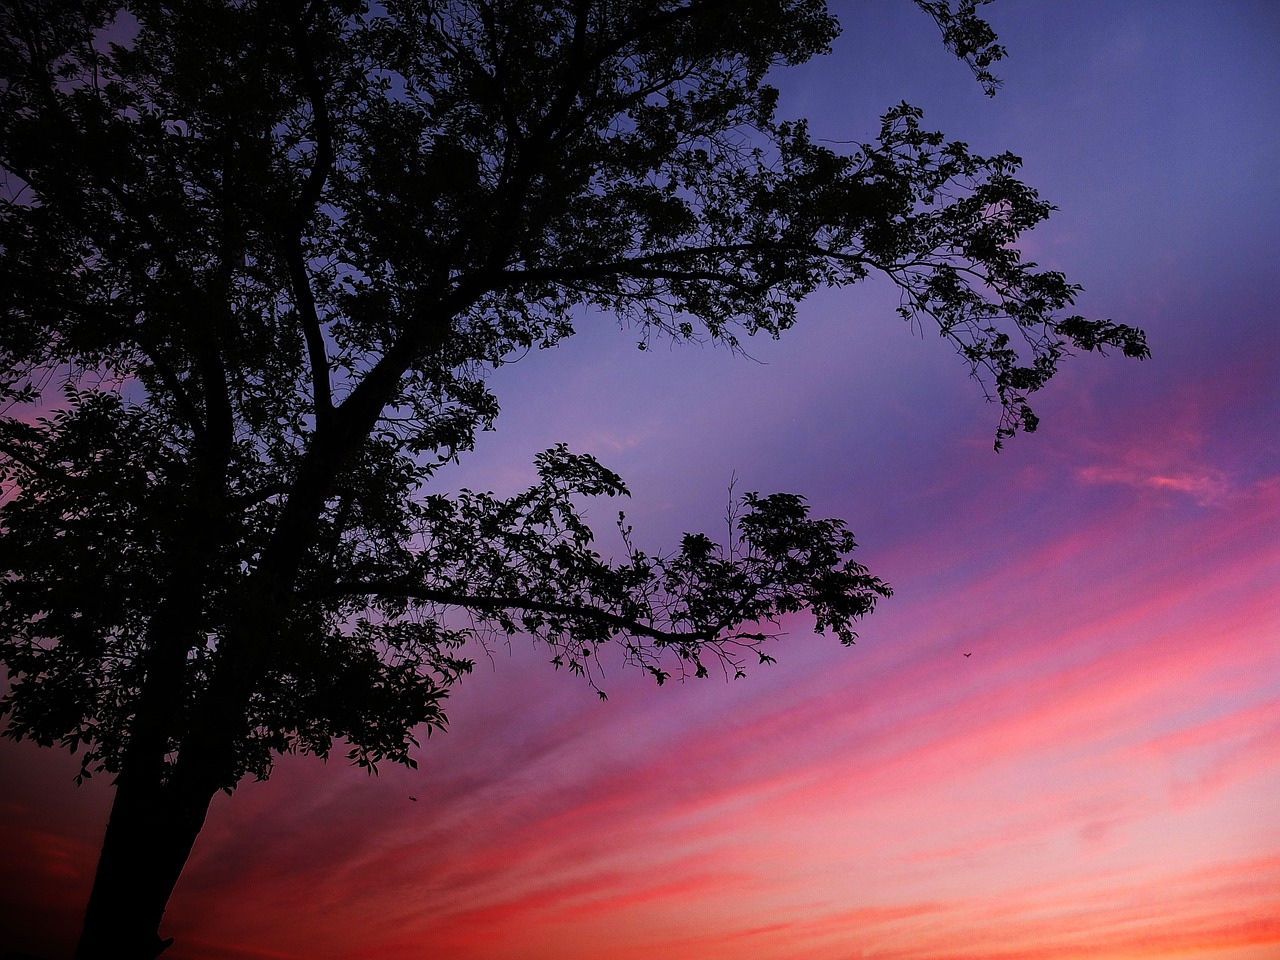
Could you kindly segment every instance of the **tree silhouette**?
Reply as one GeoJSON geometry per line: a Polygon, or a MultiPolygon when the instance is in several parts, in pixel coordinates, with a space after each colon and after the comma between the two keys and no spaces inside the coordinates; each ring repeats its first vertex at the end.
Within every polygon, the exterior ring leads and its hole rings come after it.
{"type": "MultiPolygon", "coordinates": [[[[116,793],[78,953],[82,959],[154,957],[160,918],[215,792],[266,775],[282,751],[327,755],[341,739],[355,764],[413,763],[414,729],[444,726],[441,698],[470,667],[465,646],[479,632],[528,635],[549,646],[554,662],[595,682],[594,651],[611,643],[658,680],[761,660],[774,618],[804,609],[843,642],[888,588],[850,557],[855,542],[840,521],[812,519],[798,495],[742,496],[728,542],[690,534],[668,555],[637,550],[622,515],[613,558],[598,553],[577,498],[626,495],[623,481],[592,458],[557,446],[537,458],[538,484],[515,497],[431,491],[437,470],[467,453],[499,413],[485,377],[518,353],[561,344],[590,309],[616,315],[649,341],[779,336],[808,292],[882,273],[900,287],[902,316],[936,325],[1002,409],[995,443],[1037,424],[1028,402],[1071,348],[1147,354],[1140,330],[1066,315],[1078,288],[1020,257],[1014,242],[1052,209],[1016,177],[1017,157],[982,157],[923,128],[919,111],[903,103],[885,114],[878,141],[839,153],[813,140],[804,121],[778,120],[767,72],[826,51],[838,28],[822,0],[224,0],[15,0],[0,7],[0,163],[6,186],[0,217],[2,375],[0,649],[10,680],[2,703],[7,735],[80,751],[81,775],[113,774],[116,793]]],[[[1001,48],[972,1],[916,2],[990,93],[1001,48]]]]}

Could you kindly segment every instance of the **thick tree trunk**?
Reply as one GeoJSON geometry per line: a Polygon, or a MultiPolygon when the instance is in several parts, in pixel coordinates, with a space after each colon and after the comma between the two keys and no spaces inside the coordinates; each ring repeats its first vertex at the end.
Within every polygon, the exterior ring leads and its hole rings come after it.
{"type": "MultiPolygon", "coordinates": [[[[238,609],[238,621],[221,639],[209,688],[199,695],[188,689],[184,672],[187,646],[169,640],[183,634],[182,604],[170,604],[156,626],[159,646],[154,647],[132,743],[121,772],[75,960],[154,960],[171,942],[157,933],[168,901],[202,826],[214,792],[237,779],[236,745],[245,734],[245,712],[255,681],[271,651],[271,641],[292,605],[293,582],[334,479],[365,438],[394,385],[413,356],[413,347],[400,344],[348,398],[333,441],[316,442],[287,497],[282,518],[238,609]],[[166,768],[165,753],[185,705],[192,712],[176,765],[166,768]],[[193,696],[196,703],[184,705],[184,698],[193,696]]],[[[182,559],[187,563],[175,574],[173,594],[200,610],[206,573],[199,560],[209,554],[203,547],[215,541],[207,516],[197,516],[182,559]]]]}
{"type": "Polygon", "coordinates": [[[168,900],[202,826],[214,791],[210,788],[178,788],[140,777],[120,776],[76,955],[76,960],[152,960],[170,943],[159,938],[158,929],[168,900]]]}

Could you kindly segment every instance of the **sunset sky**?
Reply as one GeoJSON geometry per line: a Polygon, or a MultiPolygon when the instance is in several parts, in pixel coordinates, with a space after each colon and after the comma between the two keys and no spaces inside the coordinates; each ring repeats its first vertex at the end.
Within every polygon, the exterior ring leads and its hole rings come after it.
{"type": "MultiPolygon", "coordinates": [[[[813,296],[783,340],[747,343],[749,358],[706,347],[636,349],[637,334],[595,315],[568,344],[504,368],[495,379],[503,411],[496,429],[443,483],[511,493],[533,478],[533,454],[561,440],[621,473],[633,492],[624,506],[643,546],[673,545],[682,531],[720,532],[729,489],[805,493],[815,515],[843,517],[860,541],[860,559],[895,588],[848,650],[798,616],[784,622],[775,665],[658,688],[640,671],[609,667],[606,704],[527,642],[494,648],[449,698],[450,730],[423,744],[418,772],[386,767],[373,779],[338,759],[286,758],[272,779],[217,798],[160,930],[178,940],[164,960],[703,960],[1138,960],[1273,960],[1280,955],[1280,163],[1280,5],[1269,0],[1002,0],[986,10],[1009,51],[994,100],[943,50],[931,21],[905,0],[833,2],[845,29],[832,55],[778,75],[783,113],[809,117],[817,138],[869,141],[884,110],[904,99],[925,109],[925,123],[982,152],[1023,156],[1022,177],[1062,209],[1023,243],[1025,255],[1085,286],[1079,312],[1146,328],[1153,359],[1074,357],[1036,403],[1042,429],[991,451],[998,413],[944,342],[895,318],[896,295],[876,284],[813,296]]],[[[0,948],[70,956],[111,798],[103,777],[77,790],[72,757],[0,743],[0,948]]],[[[614,500],[592,506],[603,551],[614,549],[614,500]]]]}

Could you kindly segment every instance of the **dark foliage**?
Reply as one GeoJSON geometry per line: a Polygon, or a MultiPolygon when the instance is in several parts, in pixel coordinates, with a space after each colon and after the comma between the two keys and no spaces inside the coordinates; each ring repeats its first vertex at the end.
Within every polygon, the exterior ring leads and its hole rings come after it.
{"type": "MultiPolygon", "coordinates": [[[[796,304],[814,289],[886,274],[901,288],[903,317],[937,326],[1001,406],[996,442],[1037,424],[1028,402],[1071,349],[1147,354],[1140,330],[1064,314],[1078,288],[1020,258],[1015,241],[1053,209],[1016,178],[1017,157],[982,157],[921,127],[920,112],[903,103],[886,114],[878,140],[840,154],[813,140],[805,123],[778,119],[768,71],[824,52],[838,29],[821,0],[389,0],[379,5],[311,0],[16,0],[0,8],[0,377],[0,475],[7,487],[0,520],[0,654],[9,671],[6,734],[80,750],[84,772],[118,773],[120,838],[151,814],[155,830],[194,838],[211,792],[269,772],[273,755],[298,749],[325,756],[341,738],[356,763],[409,762],[415,728],[442,725],[441,697],[470,666],[463,647],[472,635],[527,634],[550,645],[554,662],[594,679],[595,650],[615,642],[661,682],[675,672],[703,675],[718,661],[739,675],[780,615],[805,610],[843,641],[888,588],[849,557],[855,544],[840,521],[811,519],[799,496],[745,496],[726,544],[691,534],[668,556],[634,549],[624,518],[616,558],[601,556],[575,504],[581,496],[624,496],[624,483],[590,457],[555,448],[539,458],[539,484],[509,500],[470,491],[449,498],[430,491],[436,470],[466,453],[499,412],[485,377],[520,352],[559,345],[593,309],[618,315],[642,341],[777,336],[796,320],[796,304]]],[[[990,91],[1001,48],[973,2],[917,2],[990,91]]],[[[98,883],[112,872],[110,832],[98,883]]]]}

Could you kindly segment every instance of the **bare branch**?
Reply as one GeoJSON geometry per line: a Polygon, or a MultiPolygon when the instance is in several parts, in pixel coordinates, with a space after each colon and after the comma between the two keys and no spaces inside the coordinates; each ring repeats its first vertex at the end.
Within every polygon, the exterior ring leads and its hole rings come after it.
{"type": "Polygon", "coordinates": [[[296,60],[310,107],[316,145],[311,167],[296,204],[293,217],[282,240],[287,267],[307,347],[311,377],[312,393],[317,429],[323,429],[331,418],[333,407],[328,358],[301,241],[301,232],[317,206],[334,162],[333,131],[323,86],[311,51],[306,22],[309,11],[300,10],[290,24],[290,32],[296,60]]]}

